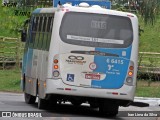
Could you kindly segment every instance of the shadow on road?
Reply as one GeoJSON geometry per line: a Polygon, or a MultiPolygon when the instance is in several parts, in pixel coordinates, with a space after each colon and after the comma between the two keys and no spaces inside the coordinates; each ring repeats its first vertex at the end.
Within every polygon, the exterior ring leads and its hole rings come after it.
{"type": "Polygon", "coordinates": [[[149,107],[149,104],[147,103],[138,102],[134,102],[130,105],[140,107],[149,107]]]}
{"type": "MultiPolygon", "coordinates": [[[[53,107],[47,107],[45,110],[47,116],[58,117],[90,117],[103,118],[116,119],[121,120],[121,118],[115,117],[113,117],[105,115],[100,114],[99,110],[98,112],[98,107],[97,109],[91,108],[90,107],[86,105],[82,105],[77,107],[78,106],[74,106],[70,104],[58,104],[53,107]]],[[[37,108],[38,104],[37,103],[33,105],[31,105],[37,108]]]]}

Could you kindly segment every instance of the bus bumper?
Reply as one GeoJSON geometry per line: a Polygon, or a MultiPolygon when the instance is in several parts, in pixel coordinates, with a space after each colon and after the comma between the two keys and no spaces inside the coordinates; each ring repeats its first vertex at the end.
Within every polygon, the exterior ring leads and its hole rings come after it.
{"type": "Polygon", "coordinates": [[[89,97],[104,98],[113,99],[126,100],[133,101],[134,99],[134,97],[136,86],[129,86],[124,84],[121,88],[117,89],[104,89],[94,88],[80,87],[67,85],[63,83],[61,79],[56,80],[52,79],[47,79],[46,82],[46,88],[45,93],[48,94],[52,94],[67,95],[78,96],[89,97]]]}

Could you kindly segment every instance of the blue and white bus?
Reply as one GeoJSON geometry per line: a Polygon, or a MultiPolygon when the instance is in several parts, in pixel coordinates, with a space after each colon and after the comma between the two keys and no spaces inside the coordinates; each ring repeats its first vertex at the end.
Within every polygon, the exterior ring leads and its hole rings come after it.
{"type": "Polygon", "coordinates": [[[137,17],[133,14],[124,12],[105,9],[96,5],[90,6],[86,3],[82,3],[78,6],[73,6],[66,4],[57,8],[39,8],[33,11],[28,27],[28,28],[23,31],[22,36],[22,41],[26,41],[23,62],[21,86],[24,92],[26,103],[32,104],[36,102],[36,97],[38,97],[38,108],[43,109],[49,104],[55,105],[59,101],[69,101],[74,105],[80,105],[83,103],[89,103],[91,107],[99,108],[99,111],[105,114],[117,115],[119,106],[128,106],[133,101],[136,87],[137,64],[138,54],[138,43],[139,39],[138,34],[138,22],[137,17]]]}

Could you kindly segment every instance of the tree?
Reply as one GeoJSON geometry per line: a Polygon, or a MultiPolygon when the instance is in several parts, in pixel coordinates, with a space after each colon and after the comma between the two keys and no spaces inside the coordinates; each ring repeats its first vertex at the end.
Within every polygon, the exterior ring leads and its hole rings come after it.
{"type": "MultiPolygon", "coordinates": [[[[124,11],[132,12],[134,11],[135,13],[135,11],[139,13],[142,17],[146,25],[147,24],[149,23],[154,24],[155,21],[157,16],[160,14],[160,0],[111,0],[113,4],[112,5],[116,3],[116,9],[124,11]]],[[[114,10],[114,7],[113,8],[114,10]]]]}
{"type": "Polygon", "coordinates": [[[155,21],[157,16],[158,16],[160,12],[159,13],[160,7],[160,0],[142,0],[138,3],[140,4],[140,8],[139,12],[142,16],[144,20],[145,23],[148,24],[146,23],[151,23],[153,25],[155,21]]]}

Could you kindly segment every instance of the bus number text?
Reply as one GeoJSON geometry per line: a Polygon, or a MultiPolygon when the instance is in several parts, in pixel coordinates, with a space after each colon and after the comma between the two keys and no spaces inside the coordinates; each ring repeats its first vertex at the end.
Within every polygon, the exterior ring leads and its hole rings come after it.
{"type": "Polygon", "coordinates": [[[106,61],[107,63],[116,64],[124,64],[124,61],[123,60],[113,59],[109,59],[109,57],[106,61]]]}

